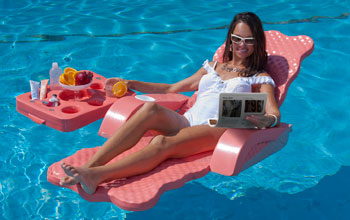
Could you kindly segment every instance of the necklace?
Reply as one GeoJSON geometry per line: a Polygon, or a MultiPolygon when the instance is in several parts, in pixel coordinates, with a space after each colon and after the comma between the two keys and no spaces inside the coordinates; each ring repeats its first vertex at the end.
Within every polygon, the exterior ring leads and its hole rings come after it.
{"type": "Polygon", "coordinates": [[[236,67],[227,67],[227,63],[226,63],[222,66],[222,70],[229,72],[245,73],[246,71],[247,70],[236,67]]]}

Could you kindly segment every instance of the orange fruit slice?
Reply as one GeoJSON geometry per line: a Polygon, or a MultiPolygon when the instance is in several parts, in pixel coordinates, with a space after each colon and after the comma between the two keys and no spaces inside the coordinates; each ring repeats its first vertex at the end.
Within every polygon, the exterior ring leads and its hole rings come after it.
{"type": "Polygon", "coordinates": [[[70,74],[64,74],[64,77],[66,81],[68,84],[68,85],[75,86],[75,78],[72,78],[70,74]]]}
{"type": "Polygon", "coordinates": [[[71,84],[69,85],[74,85],[72,86],[76,85],[75,80],[76,75],[80,72],[78,71],[71,71],[67,72],[67,73],[69,81],[68,79],[68,82],[71,84]]]}
{"type": "Polygon", "coordinates": [[[112,89],[114,96],[118,97],[119,98],[123,96],[127,93],[128,88],[125,82],[121,81],[118,82],[113,85],[113,89],[112,89]]]}
{"type": "Polygon", "coordinates": [[[66,68],[65,68],[63,73],[60,77],[60,82],[66,85],[75,86],[75,77],[78,72],[78,71],[73,68],[68,67],[66,68]],[[62,80],[61,82],[61,78],[62,76],[62,80]]]}
{"type": "Polygon", "coordinates": [[[75,72],[78,70],[74,70],[76,69],[70,67],[66,67],[64,70],[64,73],[72,71],[75,72]]]}
{"type": "Polygon", "coordinates": [[[64,74],[61,74],[59,78],[59,80],[62,84],[67,85],[68,85],[67,81],[65,79],[64,74]]]}

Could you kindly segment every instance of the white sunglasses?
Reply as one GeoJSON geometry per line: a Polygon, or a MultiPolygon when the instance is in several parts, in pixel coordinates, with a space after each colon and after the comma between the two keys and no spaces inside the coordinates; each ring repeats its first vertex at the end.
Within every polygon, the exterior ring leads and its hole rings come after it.
{"type": "Polygon", "coordinates": [[[254,45],[255,41],[253,37],[244,38],[233,34],[231,34],[231,40],[233,43],[240,44],[243,40],[244,44],[249,45],[254,45]]]}

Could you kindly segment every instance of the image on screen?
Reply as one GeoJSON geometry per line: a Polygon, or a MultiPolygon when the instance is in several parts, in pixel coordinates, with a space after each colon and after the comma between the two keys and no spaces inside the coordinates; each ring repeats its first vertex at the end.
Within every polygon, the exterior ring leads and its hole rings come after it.
{"type": "Polygon", "coordinates": [[[223,107],[222,116],[225,117],[240,117],[241,115],[242,104],[242,100],[224,100],[223,103],[223,107]]]}

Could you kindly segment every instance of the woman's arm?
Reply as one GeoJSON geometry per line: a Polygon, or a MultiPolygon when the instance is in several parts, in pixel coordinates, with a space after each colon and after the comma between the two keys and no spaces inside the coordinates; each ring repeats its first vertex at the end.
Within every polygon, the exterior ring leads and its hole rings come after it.
{"type": "Polygon", "coordinates": [[[173,84],[161,83],[155,83],[145,82],[134,80],[127,80],[119,78],[111,78],[107,79],[105,83],[105,87],[106,91],[112,91],[113,86],[116,82],[120,81],[124,81],[127,84],[128,88],[139,91],[145,93],[174,93],[192,91],[197,90],[199,82],[203,75],[207,73],[205,69],[201,67],[196,73],[189,77],[185,79],[173,84]]]}
{"type": "Polygon", "coordinates": [[[262,84],[260,87],[260,92],[263,93],[267,93],[267,101],[265,111],[271,120],[270,121],[270,125],[275,122],[273,121],[275,120],[273,116],[269,116],[270,115],[275,115],[277,118],[277,125],[279,124],[281,116],[278,106],[276,101],[274,92],[274,88],[272,85],[268,84],[262,84]]]}
{"type": "MultiPolygon", "coordinates": [[[[262,84],[255,86],[254,90],[254,92],[267,93],[267,101],[265,110],[266,114],[262,117],[258,116],[250,116],[246,119],[252,122],[260,128],[264,128],[269,127],[274,124],[275,120],[275,115],[277,118],[277,125],[279,124],[281,116],[275,97],[274,91],[274,87],[270,84],[262,84]]],[[[269,76],[269,74],[267,73],[261,73],[263,74],[259,74],[259,76],[269,76]]]]}

